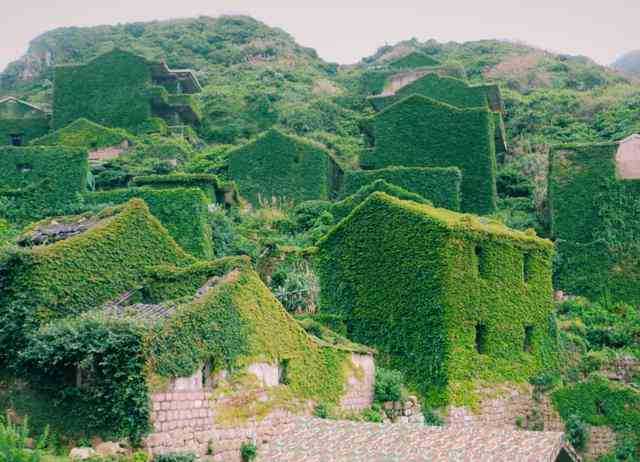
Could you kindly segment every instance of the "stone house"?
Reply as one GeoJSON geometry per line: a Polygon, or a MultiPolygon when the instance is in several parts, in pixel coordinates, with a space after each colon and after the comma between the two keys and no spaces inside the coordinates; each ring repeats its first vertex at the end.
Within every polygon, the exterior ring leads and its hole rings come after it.
{"type": "Polygon", "coordinates": [[[169,126],[177,128],[199,122],[201,114],[193,95],[202,91],[194,70],[184,69],[170,69],[164,61],[151,61],[128,51],[114,49],[97,57],[85,64],[54,66],[53,127],[54,129],[62,128],[78,118],[85,118],[108,127],[133,128],[141,127],[152,117],[162,118],[169,126]]]}
{"type": "Polygon", "coordinates": [[[11,96],[0,99],[0,145],[24,146],[34,139],[47,133],[49,129],[50,119],[50,114],[42,108],[11,96]]]}
{"type": "Polygon", "coordinates": [[[496,222],[395,198],[377,191],[318,242],[314,258],[321,284],[320,310],[341,315],[345,320],[349,338],[372,347],[389,357],[392,365],[404,371],[406,379],[435,406],[473,401],[475,383],[483,381],[494,384],[511,381],[526,383],[531,374],[556,364],[557,345],[554,330],[551,275],[553,246],[551,242],[527,233],[512,230],[496,222]]]}

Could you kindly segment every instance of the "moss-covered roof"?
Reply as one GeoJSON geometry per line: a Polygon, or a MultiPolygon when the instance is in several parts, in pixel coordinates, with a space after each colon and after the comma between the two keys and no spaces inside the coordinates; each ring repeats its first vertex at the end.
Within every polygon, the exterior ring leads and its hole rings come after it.
{"type": "Polygon", "coordinates": [[[89,150],[113,146],[123,142],[134,140],[135,137],[122,128],[109,128],[91,121],[85,118],[80,118],[66,126],[46,135],[36,139],[31,142],[32,145],[60,145],[74,147],[84,148],[89,150]]]}
{"type": "Polygon", "coordinates": [[[464,214],[441,208],[437,208],[427,204],[421,204],[413,201],[403,200],[391,196],[383,192],[373,192],[363,204],[369,201],[375,201],[382,202],[391,207],[403,209],[406,212],[427,217],[444,227],[454,230],[472,231],[502,236],[513,240],[529,242],[548,247],[553,247],[552,242],[536,236],[533,230],[525,232],[514,230],[497,221],[470,214],[464,214]]]}

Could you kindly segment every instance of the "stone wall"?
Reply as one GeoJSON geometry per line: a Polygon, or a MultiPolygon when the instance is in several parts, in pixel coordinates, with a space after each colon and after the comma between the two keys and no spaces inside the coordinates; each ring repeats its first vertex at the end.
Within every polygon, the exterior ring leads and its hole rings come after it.
{"type": "MultiPolygon", "coordinates": [[[[448,413],[444,420],[446,425],[480,425],[486,427],[522,428],[524,429],[565,432],[564,422],[553,407],[548,397],[542,396],[539,401],[532,398],[532,386],[527,386],[520,389],[506,389],[498,396],[485,398],[481,401],[479,412],[473,412],[470,408],[450,406],[446,409],[448,413]]],[[[588,460],[594,460],[599,456],[612,450],[615,445],[616,434],[608,427],[604,426],[592,426],[590,430],[590,435],[586,449],[581,455],[588,460]]],[[[613,370],[623,373],[629,365],[628,361],[621,360],[617,366],[612,366],[613,370]]],[[[491,390],[487,390],[488,395],[491,390]]]]}
{"type": "MultiPolygon", "coordinates": [[[[248,368],[258,379],[258,387],[245,394],[229,396],[219,393],[215,386],[225,375],[224,371],[211,380],[199,370],[190,377],[175,379],[160,392],[151,394],[151,416],[152,432],[146,439],[146,445],[152,454],[176,452],[194,452],[204,460],[219,461],[240,461],[239,450],[242,443],[249,440],[259,445],[267,442],[275,436],[291,431],[298,419],[310,413],[314,403],[304,403],[295,413],[277,408],[262,418],[247,418],[240,424],[231,424],[216,415],[216,409],[239,400],[242,408],[252,405],[244,400],[249,399],[254,403],[267,400],[267,388],[277,385],[281,372],[279,366],[266,363],[255,363],[248,368]]],[[[354,372],[348,380],[346,392],[340,403],[345,410],[360,410],[371,405],[373,398],[374,364],[372,356],[353,353],[351,359],[354,364],[354,372]]]]}
{"type": "Polygon", "coordinates": [[[348,377],[347,384],[347,389],[345,394],[340,401],[340,406],[345,410],[361,410],[365,408],[370,407],[373,402],[374,386],[374,360],[372,355],[352,353],[351,358],[356,370],[356,372],[348,377]]]}

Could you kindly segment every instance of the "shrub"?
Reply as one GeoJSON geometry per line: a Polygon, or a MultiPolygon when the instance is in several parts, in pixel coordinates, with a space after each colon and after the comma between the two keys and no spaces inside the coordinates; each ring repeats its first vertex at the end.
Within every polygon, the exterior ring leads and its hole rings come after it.
{"type": "Polygon", "coordinates": [[[377,402],[399,401],[401,397],[404,378],[402,372],[378,367],[375,372],[374,400],[377,402]]]}
{"type": "Polygon", "coordinates": [[[372,422],[379,423],[383,422],[382,412],[380,407],[378,404],[374,403],[371,407],[363,409],[362,414],[362,419],[367,422],[372,422]]]}
{"type": "Polygon", "coordinates": [[[7,418],[0,417],[0,462],[40,462],[49,432],[45,430],[44,434],[35,440],[31,448],[28,447],[27,442],[29,432],[27,419],[20,425],[14,424],[7,418]]]}
{"type": "Polygon", "coordinates": [[[247,441],[242,443],[240,450],[241,458],[243,462],[250,462],[256,459],[257,455],[257,447],[252,441],[247,441]]]}
{"type": "Polygon", "coordinates": [[[441,426],[445,424],[441,416],[428,407],[423,407],[422,412],[424,419],[424,424],[431,426],[441,426]]]}
{"type": "Polygon", "coordinates": [[[576,449],[580,451],[585,448],[588,440],[589,431],[589,427],[578,415],[571,415],[566,422],[565,429],[566,434],[569,441],[573,446],[576,449]]]}
{"type": "Polygon", "coordinates": [[[196,454],[188,452],[173,452],[175,453],[160,454],[153,457],[153,462],[194,462],[197,458],[196,454]]]}
{"type": "Polygon", "coordinates": [[[322,402],[315,404],[313,411],[313,415],[316,417],[324,419],[328,418],[330,415],[330,408],[328,404],[322,402]]]}

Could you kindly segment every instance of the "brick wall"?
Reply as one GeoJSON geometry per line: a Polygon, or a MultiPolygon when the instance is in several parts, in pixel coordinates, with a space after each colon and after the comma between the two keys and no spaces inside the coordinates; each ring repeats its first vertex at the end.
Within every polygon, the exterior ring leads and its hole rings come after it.
{"type": "MultiPolygon", "coordinates": [[[[220,461],[240,461],[239,450],[242,443],[249,440],[259,445],[267,442],[275,436],[291,431],[299,419],[309,414],[312,408],[312,403],[308,403],[295,414],[289,411],[277,409],[260,419],[252,418],[247,419],[241,424],[230,426],[215,417],[216,406],[235,399],[228,396],[214,396],[215,390],[206,389],[202,379],[202,371],[197,371],[193,376],[173,380],[163,391],[150,395],[152,432],[146,439],[146,445],[152,454],[158,454],[174,452],[194,452],[205,460],[220,461]]],[[[359,410],[371,405],[373,398],[374,364],[372,356],[353,353],[351,359],[355,366],[355,372],[348,380],[346,393],[339,404],[347,410],[359,410]]],[[[262,392],[253,390],[250,395],[256,401],[264,399],[267,387],[273,385],[274,378],[278,378],[278,366],[257,362],[249,367],[266,388],[262,392]]],[[[217,377],[224,377],[224,372],[217,377]]]]}

